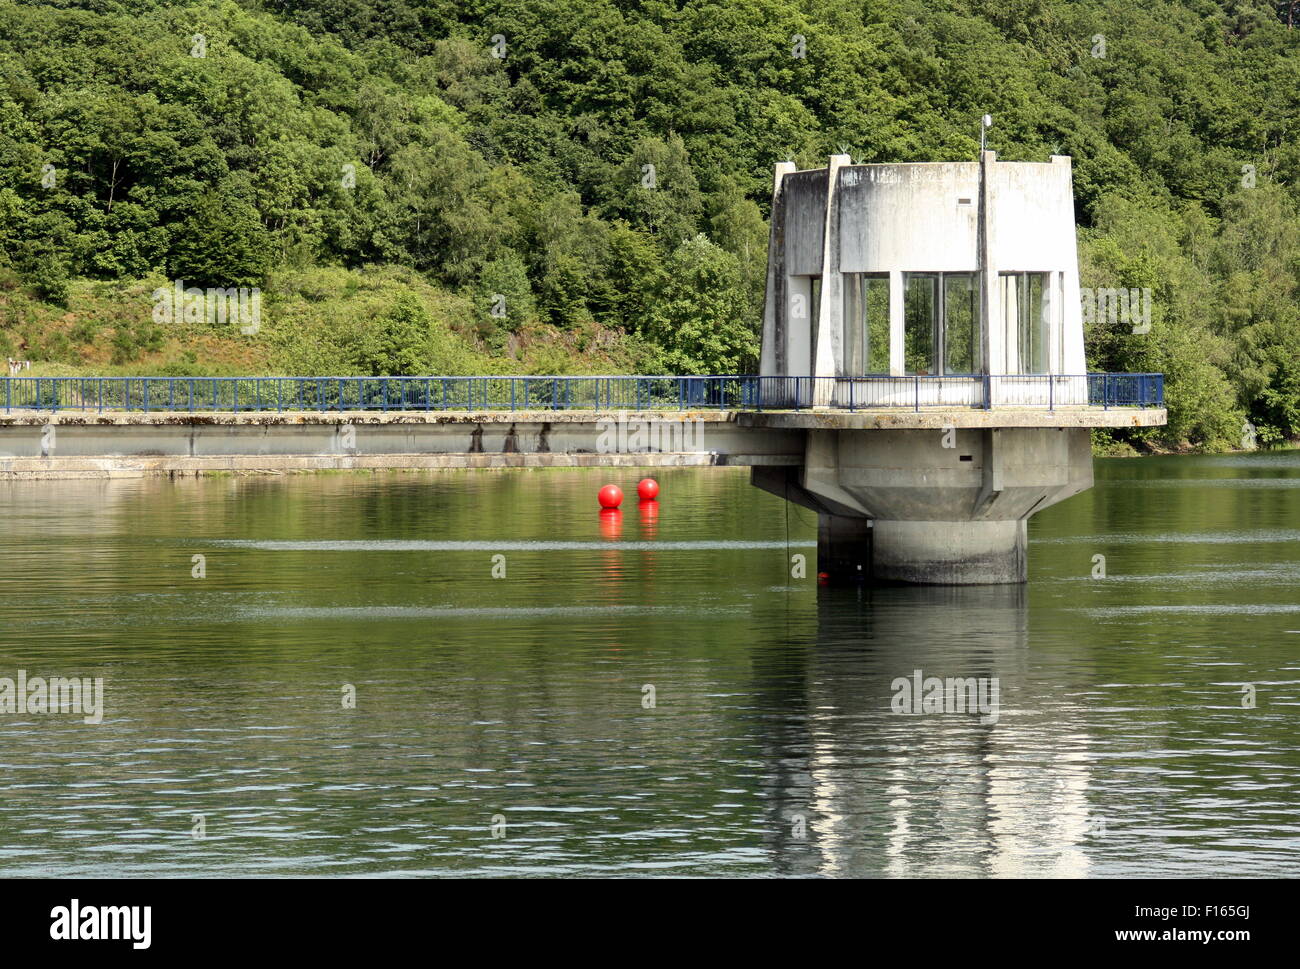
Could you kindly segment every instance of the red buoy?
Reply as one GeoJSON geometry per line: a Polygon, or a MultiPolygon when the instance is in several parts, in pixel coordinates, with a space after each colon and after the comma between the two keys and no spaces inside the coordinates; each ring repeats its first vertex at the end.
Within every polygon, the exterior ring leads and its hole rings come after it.
{"type": "Polygon", "coordinates": [[[655,499],[659,493],[659,485],[653,478],[647,478],[640,481],[637,486],[637,492],[640,499],[647,501],[655,499]]]}
{"type": "Polygon", "coordinates": [[[603,508],[610,509],[618,508],[623,499],[623,493],[619,487],[611,484],[603,487],[598,494],[598,501],[603,508]]]}

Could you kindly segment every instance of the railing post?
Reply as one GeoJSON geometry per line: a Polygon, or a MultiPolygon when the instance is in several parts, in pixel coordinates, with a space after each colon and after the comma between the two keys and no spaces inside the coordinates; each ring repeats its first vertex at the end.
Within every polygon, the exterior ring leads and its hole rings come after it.
{"type": "Polygon", "coordinates": [[[1048,376],[1049,386],[1049,412],[1054,412],[1054,387],[1055,381],[1053,375],[1049,374],[1048,376]]]}
{"type": "Polygon", "coordinates": [[[919,390],[920,384],[919,379],[919,375],[914,375],[914,412],[919,412],[919,390]]]}
{"type": "Polygon", "coordinates": [[[1103,374],[1103,409],[1108,411],[1110,394],[1109,393],[1109,374],[1103,374]]]}

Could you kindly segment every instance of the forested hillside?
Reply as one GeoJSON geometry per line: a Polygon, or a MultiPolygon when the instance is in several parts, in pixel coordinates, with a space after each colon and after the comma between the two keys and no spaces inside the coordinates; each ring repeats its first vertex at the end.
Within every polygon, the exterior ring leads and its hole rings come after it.
{"type": "Polygon", "coordinates": [[[0,1],[0,354],[29,357],[41,371],[425,373],[575,371],[746,372],[756,365],[772,165],[783,158],[814,167],[839,150],[862,162],[974,159],[984,111],[995,117],[988,145],[1009,161],[1073,155],[1084,286],[1151,288],[1155,305],[1149,334],[1102,320],[1089,332],[1091,369],[1166,372],[1171,425],[1129,439],[1158,447],[1236,447],[1248,419],[1264,443],[1300,436],[1300,38],[1266,0],[645,0],[205,0],[188,4],[140,0],[0,1]],[[177,277],[195,286],[260,286],[265,296],[261,329],[251,335],[204,321],[157,323],[148,294],[177,277]]]}

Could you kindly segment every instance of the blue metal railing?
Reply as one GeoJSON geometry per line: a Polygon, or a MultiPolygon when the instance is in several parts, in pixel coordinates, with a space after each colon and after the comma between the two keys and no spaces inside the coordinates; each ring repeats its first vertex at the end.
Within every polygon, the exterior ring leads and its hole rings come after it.
{"type": "Polygon", "coordinates": [[[120,412],[405,411],[686,410],[792,410],[827,407],[850,410],[952,408],[1163,407],[1163,374],[1091,374],[1071,375],[864,376],[860,377],[676,376],[264,377],[1,377],[4,411],[25,410],[120,412]]]}

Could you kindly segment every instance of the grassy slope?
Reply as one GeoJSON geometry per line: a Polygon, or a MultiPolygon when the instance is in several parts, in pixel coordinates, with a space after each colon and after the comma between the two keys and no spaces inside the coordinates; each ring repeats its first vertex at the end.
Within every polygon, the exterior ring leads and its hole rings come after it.
{"type": "Polygon", "coordinates": [[[562,330],[543,325],[526,326],[501,345],[490,345],[481,335],[467,300],[430,284],[415,273],[394,266],[355,271],[334,268],[277,272],[262,294],[261,330],[247,337],[234,325],[153,322],[153,289],[169,284],[164,278],[106,282],[80,281],[73,283],[66,308],[39,301],[21,287],[0,288],[0,355],[34,361],[24,376],[144,374],[177,375],[316,374],[339,375],[362,374],[354,349],[404,294],[413,296],[428,314],[426,372],[453,374],[484,373],[624,373],[636,371],[649,357],[644,346],[619,332],[593,327],[583,330],[562,330]]]}

